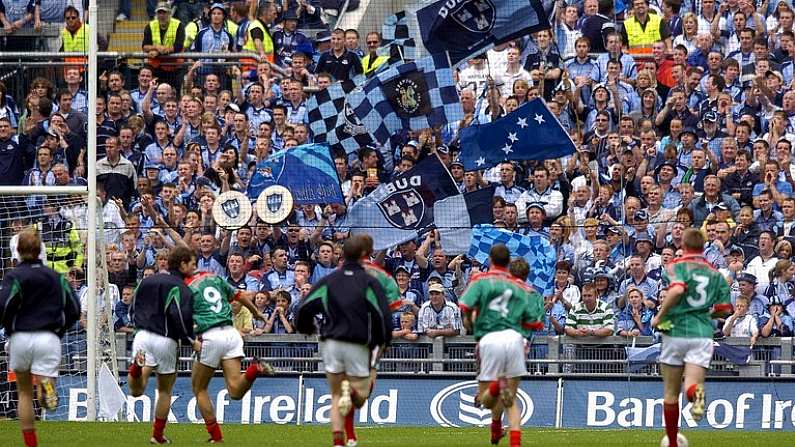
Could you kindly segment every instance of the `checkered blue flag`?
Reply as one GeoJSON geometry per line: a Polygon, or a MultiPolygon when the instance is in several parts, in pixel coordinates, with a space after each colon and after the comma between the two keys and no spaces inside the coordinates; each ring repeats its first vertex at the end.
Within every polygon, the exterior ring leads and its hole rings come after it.
{"type": "Polygon", "coordinates": [[[373,137],[353,113],[346,98],[357,86],[357,81],[364,82],[363,78],[332,83],[329,87],[314,94],[307,100],[307,110],[310,127],[316,143],[327,143],[334,149],[343,149],[347,155],[353,153],[364,147],[374,143],[373,137]]]}
{"type": "Polygon", "coordinates": [[[474,225],[468,257],[475,259],[483,265],[488,261],[489,253],[492,246],[497,243],[505,244],[512,256],[523,257],[528,263],[530,267],[528,282],[545,297],[554,294],[554,279],[556,259],[556,251],[547,238],[541,235],[525,235],[496,227],[491,224],[474,225]]]}
{"type": "Polygon", "coordinates": [[[410,35],[406,11],[400,11],[395,14],[387,17],[382,27],[382,46],[378,51],[380,55],[391,56],[395,55],[394,51],[398,51],[404,60],[413,60],[417,59],[417,50],[415,40],[410,35]]]}
{"type": "Polygon", "coordinates": [[[348,101],[354,113],[376,140],[383,144],[392,135],[401,130],[416,130],[435,127],[463,119],[463,112],[453,78],[453,73],[446,55],[433,55],[414,62],[394,65],[380,72],[366,82],[362,89],[354,89],[348,97],[348,101]]]}

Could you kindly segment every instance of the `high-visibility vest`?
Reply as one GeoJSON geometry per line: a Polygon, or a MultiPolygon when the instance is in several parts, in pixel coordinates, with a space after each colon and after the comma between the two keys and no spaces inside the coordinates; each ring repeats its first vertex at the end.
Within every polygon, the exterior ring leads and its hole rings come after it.
{"type": "Polygon", "coordinates": [[[377,55],[370,65],[371,54],[369,53],[362,58],[361,63],[363,69],[363,73],[366,75],[377,70],[380,66],[388,61],[390,57],[377,55]]]}
{"type": "MultiPolygon", "coordinates": [[[[81,24],[81,26],[73,35],[65,26],[61,31],[61,36],[63,44],[63,52],[71,52],[88,53],[88,24],[81,24]]],[[[86,57],[70,57],[63,60],[68,64],[72,64],[78,66],[81,72],[85,71],[86,57]]]]}
{"type": "Polygon", "coordinates": [[[644,30],[636,18],[634,17],[624,21],[624,25],[628,40],[629,48],[629,53],[634,54],[642,54],[651,53],[651,48],[654,43],[661,40],[660,30],[662,26],[662,18],[656,14],[648,14],[648,19],[644,30]]]}
{"type": "Polygon", "coordinates": [[[199,31],[199,25],[198,21],[201,19],[197,19],[192,21],[185,26],[185,37],[183,47],[187,52],[190,48],[195,39],[199,31]]]}
{"type": "MultiPolygon", "coordinates": [[[[150,21],[149,26],[152,37],[152,44],[160,46],[174,46],[178,29],[181,22],[177,19],[171,18],[168,25],[164,39],[161,39],[160,24],[157,19],[150,21]]],[[[148,61],[152,67],[158,69],[162,63],[164,65],[163,69],[165,70],[172,71],[182,64],[182,59],[170,60],[165,63],[157,58],[153,58],[148,61]]]]}
{"type": "Polygon", "coordinates": [[[273,41],[269,33],[265,28],[265,27],[260,20],[255,20],[249,24],[248,28],[246,31],[245,42],[243,48],[246,51],[255,53],[257,52],[254,40],[251,36],[251,32],[255,29],[260,29],[263,34],[262,46],[266,55],[268,61],[272,63],[274,62],[274,46],[273,41]]]}

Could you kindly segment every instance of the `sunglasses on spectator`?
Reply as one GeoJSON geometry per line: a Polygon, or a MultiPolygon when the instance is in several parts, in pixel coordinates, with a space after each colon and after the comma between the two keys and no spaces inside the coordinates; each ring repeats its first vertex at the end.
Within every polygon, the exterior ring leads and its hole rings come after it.
{"type": "Polygon", "coordinates": [[[65,19],[68,20],[75,20],[79,17],[75,15],[71,15],[69,16],[65,16],[65,19]]]}
{"type": "Polygon", "coordinates": [[[367,44],[370,45],[378,45],[379,42],[377,41],[367,41],[367,44]]]}

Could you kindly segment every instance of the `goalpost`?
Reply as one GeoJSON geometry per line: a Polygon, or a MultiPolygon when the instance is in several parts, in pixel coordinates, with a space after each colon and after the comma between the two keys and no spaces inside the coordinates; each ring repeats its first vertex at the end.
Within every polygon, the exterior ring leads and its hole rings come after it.
{"type": "MultiPolygon", "coordinates": [[[[13,251],[16,246],[16,235],[24,228],[36,227],[41,235],[48,266],[63,274],[72,283],[77,283],[72,274],[82,271],[85,275],[85,287],[74,291],[81,302],[81,321],[67,331],[63,338],[60,377],[56,383],[59,396],[59,406],[55,411],[42,413],[43,418],[55,416],[60,419],[72,418],[96,420],[100,402],[97,383],[100,372],[104,367],[114,378],[114,383],[118,384],[118,371],[115,342],[113,308],[119,297],[118,289],[108,281],[105,238],[113,232],[104,231],[103,208],[96,195],[88,193],[91,186],[62,186],[24,187],[0,187],[0,276],[10,271],[15,264],[13,251]],[[78,393],[85,388],[85,394],[78,393]]],[[[1,396],[3,408],[8,412],[16,407],[13,385],[9,384],[1,396]]],[[[7,370],[7,362],[2,369],[7,378],[13,379],[13,373],[7,370]]]]}
{"type": "MultiPolygon", "coordinates": [[[[12,267],[10,240],[20,229],[13,226],[35,225],[41,229],[40,234],[51,244],[63,243],[62,238],[77,236],[82,247],[85,270],[85,290],[81,312],[84,316],[85,336],[81,338],[81,327],[73,328],[67,333],[62,344],[61,374],[57,382],[59,405],[55,412],[65,419],[73,416],[90,421],[96,421],[100,402],[98,379],[101,371],[110,373],[118,387],[118,368],[116,354],[112,299],[108,280],[102,203],[98,204],[96,176],[97,146],[97,119],[95,113],[87,113],[87,186],[0,186],[0,275],[12,267]],[[86,389],[85,400],[79,406],[85,409],[85,414],[75,415],[71,410],[76,406],[71,402],[75,389],[86,389]],[[98,307],[99,290],[105,291],[98,307]]],[[[98,9],[96,0],[89,0],[88,11],[89,28],[86,77],[89,108],[94,107],[97,99],[98,77],[97,53],[98,49],[98,9]]],[[[5,375],[7,390],[0,390],[0,398],[4,391],[8,399],[13,399],[12,384],[8,383],[11,376],[8,371],[0,371],[5,375]]],[[[0,407],[16,407],[15,402],[0,401],[0,407]]],[[[63,274],[64,264],[58,267],[63,274]]],[[[41,417],[47,418],[47,411],[41,417]]]]}

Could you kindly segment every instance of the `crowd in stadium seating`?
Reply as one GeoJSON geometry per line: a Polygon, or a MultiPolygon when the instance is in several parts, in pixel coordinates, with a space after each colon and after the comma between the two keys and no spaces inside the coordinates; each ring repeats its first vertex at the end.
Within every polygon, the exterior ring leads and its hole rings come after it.
{"type": "MultiPolygon", "coordinates": [[[[497,183],[492,209],[498,227],[547,235],[558,251],[554,295],[545,297],[547,316],[544,334],[594,337],[656,335],[649,322],[666,294],[661,279],[666,265],[681,253],[683,229],[695,226],[707,235],[706,259],[728,278],[737,312],[726,321],[715,321],[716,336],[791,336],[795,311],[795,195],[795,166],[792,162],[795,126],[793,7],[789,1],[713,0],[617,1],[597,0],[545,2],[554,28],[497,47],[464,63],[456,73],[465,119],[445,127],[406,133],[394,159],[395,172],[386,172],[380,152],[365,146],[354,156],[333,154],[347,203],[298,207],[283,226],[257,222],[234,232],[217,227],[210,213],[215,196],[230,189],[244,191],[256,164],[273,153],[312,141],[305,100],[316,91],[358,74],[371,75],[386,59],[375,52],[382,42],[379,34],[329,28],[328,4],[314,0],[280,0],[273,3],[147,2],[151,22],[141,31],[148,64],[138,70],[103,73],[98,104],[88,104],[82,67],[66,68],[61,79],[35,78],[26,97],[12,97],[0,82],[0,183],[8,185],[84,185],[86,173],[86,113],[97,113],[98,154],[97,171],[103,201],[110,282],[119,287],[122,299],[116,306],[116,331],[131,331],[126,311],[135,282],[164,268],[168,248],[183,242],[197,250],[199,269],[223,275],[236,288],[259,291],[255,301],[268,318],[254,321],[246,309],[235,308],[235,326],[245,335],[294,333],[293,312],[312,284],[335,268],[349,228],[345,214],[352,204],[422,158],[438,153],[464,192],[497,183]],[[486,123],[537,97],[542,97],[579,147],[574,155],[541,163],[508,162],[481,172],[466,172],[458,159],[460,130],[476,119],[486,123]],[[251,52],[268,62],[244,60],[230,67],[212,59],[176,61],[161,56],[190,50],[198,52],[251,52]]],[[[445,257],[434,231],[381,253],[374,259],[395,276],[405,303],[394,315],[395,336],[411,340],[417,335],[452,336],[463,333],[457,299],[480,264],[464,255],[445,257]]],[[[74,260],[82,245],[70,244],[69,229],[59,229],[48,244],[48,255],[74,260]]],[[[65,262],[57,266],[79,290],[84,276],[80,264],[65,262]]],[[[14,26],[13,0],[1,0],[0,22],[14,26]]],[[[48,216],[58,230],[56,207],[48,216]]]]}

